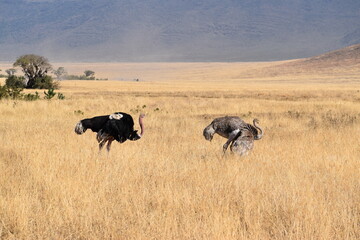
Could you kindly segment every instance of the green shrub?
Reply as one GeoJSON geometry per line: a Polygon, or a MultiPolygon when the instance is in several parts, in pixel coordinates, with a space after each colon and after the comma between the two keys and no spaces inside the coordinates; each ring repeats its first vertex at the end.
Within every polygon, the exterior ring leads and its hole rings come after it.
{"type": "MultiPolygon", "coordinates": [[[[23,100],[28,101],[32,101],[39,100],[40,96],[38,92],[35,92],[35,94],[30,93],[26,94],[23,93],[23,88],[21,88],[10,86],[5,85],[3,86],[0,85],[0,100],[3,99],[23,100]]],[[[66,98],[65,97],[62,93],[58,93],[56,94],[53,88],[49,89],[47,90],[49,91],[44,91],[45,97],[44,95],[44,99],[50,100],[51,99],[57,95],[58,99],[62,100],[66,98]]]]}
{"type": "Polygon", "coordinates": [[[76,115],[84,115],[84,112],[80,110],[75,110],[74,113],[76,115]]]}
{"type": "Polygon", "coordinates": [[[34,94],[29,93],[24,95],[23,98],[25,101],[32,101],[39,100],[40,98],[40,96],[38,92],[34,92],[36,93],[34,94]]]}
{"type": "Polygon", "coordinates": [[[65,98],[65,97],[62,93],[58,93],[57,96],[59,100],[64,100],[65,98]]]}
{"type": "Polygon", "coordinates": [[[33,88],[40,89],[58,89],[59,85],[58,82],[54,81],[52,77],[47,75],[45,76],[36,78],[34,83],[33,88]]]}
{"type": "Polygon", "coordinates": [[[57,93],[55,93],[53,88],[49,88],[47,92],[45,90],[44,93],[45,94],[44,99],[45,99],[49,100],[53,98],[56,94],[57,93]]]}
{"type": "Polygon", "coordinates": [[[71,80],[95,80],[95,77],[94,76],[90,77],[88,77],[85,75],[66,75],[65,74],[64,79],[71,80]]]}
{"type": "Polygon", "coordinates": [[[16,88],[5,86],[7,85],[1,86],[0,84],[0,99],[9,99],[7,98],[15,99],[20,98],[22,97],[22,93],[20,93],[24,90],[21,88],[16,88]]]}
{"type": "Polygon", "coordinates": [[[25,78],[22,76],[19,77],[14,75],[9,75],[7,79],[5,80],[5,84],[7,87],[14,88],[24,88],[26,86],[25,82],[25,78]]]}
{"type": "Polygon", "coordinates": [[[0,100],[4,98],[7,98],[8,96],[7,91],[7,87],[5,86],[1,86],[0,84],[0,100]]]}
{"type": "Polygon", "coordinates": [[[7,90],[6,88],[6,91],[9,99],[10,98],[14,100],[16,99],[20,99],[22,98],[24,94],[22,93],[23,89],[24,88],[8,87],[6,86],[7,90]]]}

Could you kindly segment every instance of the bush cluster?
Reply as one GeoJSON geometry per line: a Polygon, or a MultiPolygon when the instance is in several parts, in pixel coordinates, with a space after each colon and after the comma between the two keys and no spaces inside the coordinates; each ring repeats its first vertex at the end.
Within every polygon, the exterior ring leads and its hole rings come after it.
{"type": "Polygon", "coordinates": [[[24,88],[26,87],[25,78],[22,76],[18,77],[20,76],[11,75],[6,79],[5,84],[7,87],[16,88],[24,88]]]}
{"type": "MultiPolygon", "coordinates": [[[[27,86],[26,79],[22,76],[17,76],[9,73],[5,81],[5,85],[3,86],[0,85],[0,99],[7,99],[32,101],[40,99],[40,96],[38,92],[35,92],[35,94],[30,93],[26,94],[22,92],[27,86]]],[[[57,95],[60,100],[66,99],[62,93],[56,93],[53,91],[59,87],[58,82],[54,81],[51,76],[43,75],[45,76],[35,78],[35,81],[31,88],[42,89],[48,89],[48,91],[44,91],[44,99],[51,99],[57,95]]]]}
{"type": "Polygon", "coordinates": [[[94,76],[78,75],[66,75],[65,74],[64,79],[71,80],[95,80],[95,77],[94,76]]]}
{"type": "Polygon", "coordinates": [[[59,86],[58,82],[54,81],[52,77],[47,75],[44,75],[46,76],[36,78],[35,81],[35,82],[32,88],[37,89],[58,89],[59,87],[59,86]]]}
{"type": "MultiPolygon", "coordinates": [[[[59,83],[52,78],[51,76],[45,75],[46,76],[36,78],[34,83],[31,88],[34,89],[58,89],[59,87],[59,83]]],[[[12,75],[8,75],[8,76],[5,81],[5,85],[8,87],[17,88],[27,88],[26,80],[25,77],[21,76],[12,75]]]]}
{"type": "Polygon", "coordinates": [[[11,87],[5,86],[7,85],[3,86],[0,85],[0,100],[3,99],[21,99],[23,96],[23,92],[22,94],[23,88],[11,87]]]}
{"type": "MultiPolygon", "coordinates": [[[[23,87],[17,87],[13,85],[11,86],[6,85],[2,86],[0,84],[0,100],[5,99],[19,100],[32,101],[39,100],[40,96],[38,92],[33,93],[35,94],[29,93],[25,94],[24,92],[23,94],[23,87]]],[[[65,99],[65,96],[61,93],[55,93],[54,89],[52,88],[51,88],[46,91],[44,91],[44,99],[50,100],[56,96],[57,96],[57,99],[61,100],[65,99]]]]}

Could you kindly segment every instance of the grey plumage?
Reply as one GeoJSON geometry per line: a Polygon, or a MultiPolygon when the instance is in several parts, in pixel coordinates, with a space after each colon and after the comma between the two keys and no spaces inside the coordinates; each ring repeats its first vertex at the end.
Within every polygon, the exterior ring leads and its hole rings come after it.
{"type": "Polygon", "coordinates": [[[230,150],[240,155],[244,155],[248,153],[253,148],[254,144],[254,140],[260,140],[263,135],[263,131],[258,124],[260,122],[256,119],[253,120],[253,125],[247,123],[238,117],[232,116],[226,116],[224,117],[216,118],[204,129],[203,134],[206,140],[211,141],[215,133],[216,133],[223,137],[228,139],[223,146],[224,154],[230,144],[230,150]]]}

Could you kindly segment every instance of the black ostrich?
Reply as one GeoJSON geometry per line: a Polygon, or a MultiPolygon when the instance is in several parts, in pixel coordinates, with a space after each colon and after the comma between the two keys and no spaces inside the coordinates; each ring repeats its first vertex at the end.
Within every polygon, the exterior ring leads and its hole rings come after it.
{"type": "Polygon", "coordinates": [[[139,119],[139,123],[141,130],[140,135],[134,128],[134,122],[132,116],[126,113],[121,112],[117,112],[110,115],[98,116],[91,118],[84,119],[77,123],[75,127],[75,132],[80,135],[84,133],[87,129],[91,129],[93,132],[97,132],[96,138],[99,143],[99,150],[101,150],[107,141],[107,151],[110,151],[111,143],[115,140],[122,143],[128,140],[134,141],[140,139],[144,133],[143,119],[145,116],[144,114],[140,114],[139,119]]]}

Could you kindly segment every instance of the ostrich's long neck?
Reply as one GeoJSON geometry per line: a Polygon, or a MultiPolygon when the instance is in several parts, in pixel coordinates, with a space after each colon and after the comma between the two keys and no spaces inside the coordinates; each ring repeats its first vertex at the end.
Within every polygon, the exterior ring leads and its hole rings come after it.
{"type": "Polygon", "coordinates": [[[142,114],[139,116],[139,123],[141,130],[141,131],[140,135],[143,136],[144,132],[144,128],[143,119],[145,116],[146,115],[142,114]]]}
{"type": "Polygon", "coordinates": [[[259,130],[259,134],[258,132],[257,136],[255,136],[255,140],[260,140],[261,139],[263,135],[263,131],[259,125],[258,126],[256,121],[253,121],[253,123],[256,129],[257,128],[259,130]]]}

